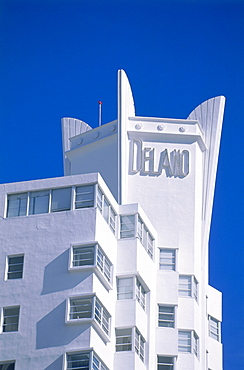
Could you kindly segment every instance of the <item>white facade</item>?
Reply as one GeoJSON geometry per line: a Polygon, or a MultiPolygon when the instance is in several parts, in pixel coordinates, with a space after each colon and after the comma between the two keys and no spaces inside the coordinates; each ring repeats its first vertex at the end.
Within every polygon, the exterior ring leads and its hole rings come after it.
{"type": "Polygon", "coordinates": [[[0,204],[1,241],[0,264],[1,283],[0,304],[0,370],[57,370],[61,369],[158,370],[222,370],[222,348],[220,331],[221,315],[221,293],[208,285],[208,243],[216,172],[225,98],[219,97],[208,100],[195,109],[187,119],[174,119],[139,117],[135,115],[134,103],[129,83],[123,70],[118,72],[118,119],[95,129],[80,120],[69,118],[62,119],[64,167],[64,177],[0,185],[0,204]]]}

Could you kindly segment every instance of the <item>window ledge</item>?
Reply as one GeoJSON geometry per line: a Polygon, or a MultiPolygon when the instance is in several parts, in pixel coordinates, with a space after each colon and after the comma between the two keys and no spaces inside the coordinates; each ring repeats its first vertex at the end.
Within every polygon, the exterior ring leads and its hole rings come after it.
{"type": "Polygon", "coordinates": [[[95,319],[91,318],[82,318],[80,319],[75,319],[67,320],[66,319],[65,324],[71,326],[75,325],[90,324],[96,331],[105,343],[111,342],[110,341],[109,335],[106,334],[100,326],[95,319]]]}
{"type": "Polygon", "coordinates": [[[76,273],[84,271],[90,271],[96,274],[96,275],[101,282],[105,287],[108,290],[112,290],[113,288],[112,284],[107,280],[96,265],[91,265],[87,266],[81,266],[69,267],[69,272],[74,273],[76,273]]]}

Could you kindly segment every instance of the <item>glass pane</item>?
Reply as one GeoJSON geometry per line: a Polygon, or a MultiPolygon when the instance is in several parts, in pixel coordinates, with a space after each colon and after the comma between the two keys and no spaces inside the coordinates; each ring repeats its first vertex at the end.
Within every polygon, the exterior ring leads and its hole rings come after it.
{"type": "Polygon", "coordinates": [[[101,326],[102,310],[102,305],[98,299],[96,299],[95,304],[95,319],[101,326]]]}
{"type": "Polygon", "coordinates": [[[104,258],[104,254],[102,252],[100,248],[98,248],[97,251],[97,265],[98,267],[101,271],[102,272],[104,271],[103,262],[104,258]]]}
{"type": "Polygon", "coordinates": [[[107,223],[109,222],[109,210],[110,206],[109,203],[106,198],[104,198],[103,211],[103,216],[107,223]]]}
{"type": "Polygon", "coordinates": [[[117,280],[117,298],[118,300],[125,299],[132,299],[133,297],[133,278],[122,278],[117,280]]]}
{"type": "Polygon", "coordinates": [[[19,194],[9,195],[8,197],[7,218],[21,216],[26,215],[27,207],[27,193],[23,193],[19,194]]]}
{"type": "Polygon", "coordinates": [[[111,278],[111,264],[105,256],[104,271],[104,275],[109,282],[110,282],[111,278]]]}
{"type": "Polygon", "coordinates": [[[165,270],[175,270],[175,250],[167,250],[161,249],[160,252],[160,263],[159,268],[165,270]]]}
{"type": "Polygon", "coordinates": [[[37,214],[48,213],[49,207],[49,190],[44,190],[46,191],[41,191],[31,192],[30,195],[29,214],[30,215],[37,214]]]}
{"type": "Polygon", "coordinates": [[[73,267],[78,266],[94,265],[94,246],[88,246],[86,247],[74,247],[73,250],[73,267]]]}
{"type": "Polygon", "coordinates": [[[191,276],[180,276],[179,279],[179,295],[183,297],[191,296],[191,276]]]}
{"type": "Polygon", "coordinates": [[[159,306],[159,327],[174,327],[174,307],[163,306],[159,306]]]}
{"type": "Polygon", "coordinates": [[[15,368],[15,363],[13,362],[9,363],[11,362],[0,364],[0,370],[14,370],[15,368]]]}
{"type": "Polygon", "coordinates": [[[116,332],[116,351],[131,351],[132,349],[132,329],[130,328],[128,329],[117,329],[116,332]]]}
{"type": "Polygon", "coordinates": [[[89,370],[90,355],[89,351],[87,354],[86,352],[84,353],[68,355],[67,358],[67,369],[70,370],[89,370]]]}
{"type": "Polygon", "coordinates": [[[173,370],[173,361],[174,361],[173,357],[170,357],[158,356],[158,365],[157,370],[173,370]]]}
{"type": "Polygon", "coordinates": [[[116,215],[113,209],[110,207],[110,218],[109,223],[111,230],[112,228],[113,233],[115,233],[115,225],[116,215]]]}
{"type": "Polygon", "coordinates": [[[84,298],[80,299],[71,299],[70,302],[70,319],[76,319],[91,318],[92,316],[92,298],[84,298]]]}
{"type": "Polygon", "coordinates": [[[75,207],[76,209],[80,208],[93,207],[94,205],[94,185],[87,185],[83,186],[80,186],[76,187],[76,198],[75,207]]]}
{"type": "Polygon", "coordinates": [[[4,316],[3,325],[3,332],[7,332],[16,331],[18,330],[19,312],[19,307],[12,307],[8,308],[4,308],[3,311],[3,318],[4,316]]]}
{"type": "Polygon", "coordinates": [[[52,195],[51,212],[57,212],[61,211],[70,210],[71,208],[71,188],[69,187],[70,188],[66,188],[56,189],[52,190],[52,195]]]}
{"type": "Polygon", "coordinates": [[[23,262],[24,256],[18,256],[14,257],[8,257],[8,279],[15,279],[22,278],[23,270],[23,262]]]}
{"type": "Polygon", "coordinates": [[[100,211],[101,212],[102,212],[103,196],[103,194],[99,187],[98,186],[97,195],[97,206],[100,211]]]}
{"type": "Polygon", "coordinates": [[[179,331],[179,335],[178,340],[179,347],[178,348],[179,352],[191,352],[191,332],[189,332],[179,331]]]}
{"type": "Polygon", "coordinates": [[[147,236],[147,250],[150,257],[153,258],[153,242],[154,240],[150,233],[148,231],[147,236]]]}
{"type": "Polygon", "coordinates": [[[121,216],[121,225],[120,236],[121,238],[125,238],[134,237],[135,235],[135,215],[129,215],[127,216],[121,216]]]}
{"type": "Polygon", "coordinates": [[[102,329],[106,332],[104,333],[109,334],[109,330],[110,316],[108,312],[104,307],[103,309],[102,325],[102,329]]]}
{"type": "Polygon", "coordinates": [[[138,216],[137,230],[137,234],[140,241],[142,244],[143,236],[143,229],[144,231],[143,223],[140,217],[138,216]]]}

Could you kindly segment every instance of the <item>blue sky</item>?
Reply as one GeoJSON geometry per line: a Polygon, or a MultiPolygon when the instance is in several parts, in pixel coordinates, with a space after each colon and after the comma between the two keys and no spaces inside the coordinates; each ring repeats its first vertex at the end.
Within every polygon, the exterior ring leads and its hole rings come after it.
{"type": "Polygon", "coordinates": [[[244,74],[244,1],[238,0],[93,0],[0,0],[0,79],[1,145],[0,152],[1,160],[0,183],[63,176],[60,119],[65,116],[79,118],[96,127],[98,119],[98,100],[103,100],[103,122],[109,122],[117,117],[117,70],[121,68],[125,70],[131,82],[137,115],[177,118],[185,118],[200,103],[214,96],[223,95],[227,98],[219,160],[210,243],[210,283],[223,292],[223,314],[222,337],[224,345],[224,370],[240,370],[244,368],[243,324],[244,298],[242,218],[243,202],[243,176],[244,74]]]}

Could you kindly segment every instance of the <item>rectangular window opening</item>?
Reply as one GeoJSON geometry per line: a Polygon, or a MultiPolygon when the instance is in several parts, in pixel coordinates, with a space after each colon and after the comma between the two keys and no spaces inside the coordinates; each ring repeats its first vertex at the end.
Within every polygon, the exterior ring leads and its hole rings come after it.
{"type": "Polygon", "coordinates": [[[3,322],[2,331],[5,332],[9,332],[18,331],[19,321],[19,315],[20,307],[18,306],[15,306],[11,307],[4,307],[3,310],[3,322]]]}
{"type": "Polygon", "coordinates": [[[169,327],[174,328],[175,324],[175,307],[173,306],[167,306],[159,305],[158,318],[158,326],[161,327],[169,327]]]}
{"type": "Polygon", "coordinates": [[[160,254],[159,269],[164,270],[170,270],[175,271],[176,269],[176,251],[173,249],[160,249],[160,254]]]}
{"type": "Polygon", "coordinates": [[[90,185],[76,186],[76,194],[75,207],[76,209],[83,208],[94,207],[94,184],[90,185]]]}
{"type": "Polygon", "coordinates": [[[157,363],[157,370],[174,370],[174,357],[166,356],[158,356],[157,363]]]}
{"type": "Polygon", "coordinates": [[[8,256],[7,263],[7,278],[8,280],[15,279],[21,279],[23,276],[23,271],[24,255],[18,255],[14,256],[8,256]]]}

